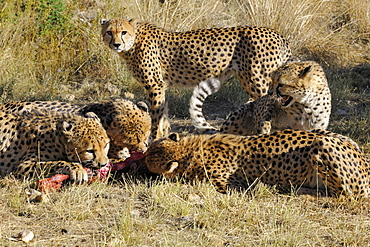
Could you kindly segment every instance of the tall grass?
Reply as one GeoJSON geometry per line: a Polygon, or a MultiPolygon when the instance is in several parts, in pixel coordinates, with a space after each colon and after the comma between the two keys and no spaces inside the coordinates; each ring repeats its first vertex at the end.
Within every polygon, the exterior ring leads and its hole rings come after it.
{"type": "Polygon", "coordinates": [[[168,0],[163,2],[148,0],[106,1],[26,0],[0,1],[0,50],[1,54],[0,63],[2,70],[0,76],[1,102],[16,100],[51,99],[69,99],[64,96],[74,94],[74,99],[79,100],[109,97],[111,93],[103,86],[109,82],[121,90],[118,94],[128,91],[143,93],[128,74],[121,60],[101,43],[99,19],[119,16],[151,22],[170,30],[181,31],[199,28],[220,27],[240,25],[266,26],[276,29],[288,38],[295,54],[303,58],[312,58],[328,66],[350,66],[369,61],[369,27],[370,19],[368,10],[370,6],[370,0],[358,1],[353,0],[337,1],[315,0],[246,0],[212,0],[208,1],[168,0]],[[89,87],[84,86],[88,82],[89,87]]]}

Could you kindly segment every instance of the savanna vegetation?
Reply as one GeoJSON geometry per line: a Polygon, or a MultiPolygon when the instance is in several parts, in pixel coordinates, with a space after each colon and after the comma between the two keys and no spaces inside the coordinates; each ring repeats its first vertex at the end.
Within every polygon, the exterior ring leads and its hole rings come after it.
{"type": "MultiPolygon", "coordinates": [[[[306,60],[315,60],[325,68],[332,94],[333,108],[329,129],[351,137],[361,146],[366,154],[370,155],[370,0],[208,0],[134,0],[118,1],[86,0],[80,1],[58,0],[0,0],[0,103],[21,100],[58,100],[72,102],[96,101],[109,98],[126,97],[132,93],[136,100],[146,100],[145,91],[128,73],[122,60],[102,44],[100,34],[100,19],[119,16],[151,22],[170,30],[179,31],[201,28],[251,25],[271,27],[283,34],[290,42],[294,55],[306,60]]],[[[294,189],[288,194],[280,194],[272,187],[261,185],[245,193],[218,194],[208,183],[199,183],[193,186],[177,182],[169,182],[160,178],[152,179],[124,175],[119,179],[105,184],[73,185],[45,196],[42,202],[34,202],[26,192],[33,181],[16,181],[10,178],[0,179],[0,246],[18,246],[22,244],[15,239],[18,232],[28,229],[35,233],[35,239],[27,246],[366,246],[370,244],[370,213],[368,200],[351,202],[344,199],[296,195],[294,189]]],[[[204,107],[205,113],[216,125],[226,117],[227,113],[247,100],[236,80],[230,79],[219,92],[208,99],[204,107]]],[[[193,131],[188,120],[188,106],[191,90],[171,89],[168,94],[171,119],[175,130],[185,133],[193,131]]]]}

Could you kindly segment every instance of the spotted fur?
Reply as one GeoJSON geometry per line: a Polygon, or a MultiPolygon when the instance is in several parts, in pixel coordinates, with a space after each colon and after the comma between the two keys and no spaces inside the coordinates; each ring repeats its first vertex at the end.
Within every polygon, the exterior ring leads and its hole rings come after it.
{"type": "Polygon", "coordinates": [[[82,167],[100,168],[108,163],[109,139],[103,127],[99,118],[93,113],[87,113],[84,117],[76,115],[70,114],[36,116],[30,114],[16,115],[0,112],[0,125],[2,126],[0,134],[0,171],[2,176],[9,174],[13,174],[18,177],[38,177],[48,176],[58,173],[64,173],[70,175],[70,179],[79,182],[87,181],[88,177],[86,172],[82,167]]]}
{"type": "Polygon", "coordinates": [[[267,28],[257,27],[240,27],[218,28],[181,32],[170,32],[157,27],[153,24],[137,22],[133,20],[128,21],[121,18],[114,18],[108,21],[102,20],[102,34],[105,44],[118,53],[125,61],[133,76],[144,86],[148,93],[152,123],[152,134],[156,139],[168,135],[169,125],[166,106],[165,91],[167,87],[180,86],[196,86],[202,81],[212,78],[222,81],[237,73],[243,88],[251,98],[256,99],[266,94],[271,80],[270,73],[288,60],[291,55],[290,49],[285,39],[275,31],[267,28]]]}
{"type": "Polygon", "coordinates": [[[19,102],[11,102],[0,106],[0,111],[2,111],[13,114],[22,114],[23,112],[34,113],[39,113],[45,111],[49,112],[78,114],[83,116],[88,112],[93,112],[101,119],[103,126],[106,130],[111,142],[111,146],[109,152],[109,157],[114,158],[125,159],[130,156],[130,151],[140,151],[145,152],[149,143],[151,128],[151,119],[149,115],[147,105],[143,102],[139,102],[136,104],[128,100],[122,99],[117,99],[115,100],[109,100],[96,103],[92,103],[85,105],[70,104],[65,102],[51,101],[19,102]]]}
{"type": "MultiPolygon", "coordinates": [[[[305,61],[303,62],[291,62],[273,72],[272,75],[273,80],[268,95],[263,96],[257,100],[248,102],[229,114],[228,118],[222,125],[220,129],[220,133],[226,133],[242,135],[269,134],[272,131],[280,130],[288,128],[305,130],[309,130],[318,128],[325,129],[328,127],[331,110],[331,95],[325,74],[322,68],[318,63],[311,61],[305,61]]],[[[208,80],[200,84],[194,91],[191,102],[193,102],[200,97],[202,99],[206,97],[213,91],[217,90],[219,84],[215,81],[208,80]]],[[[190,110],[193,121],[201,132],[208,132],[214,128],[207,123],[197,112],[201,110],[197,104],[191,104],[190,110]]]]}
{"type": "Polygon", "coordinates": [[[146,164],[151,171],[169,178],[182,177],[188,180],[206,180],[211,182],[219,192],[225,192],[229,189],[248,189],[252,185],[259,181],[287,190],[305,188],[318,191],[333,196],[345,195],[349,197],[360,198],[369,196],[369,164],[364,154],[344,138],[338,134],[321,130],[309,132],[300,130],[292,130],[288,129],[267,134],[247,137],[228,134],[198,135],[184,137],[180,139],[177,134],[153,142],[147,151],[146,164]]]}

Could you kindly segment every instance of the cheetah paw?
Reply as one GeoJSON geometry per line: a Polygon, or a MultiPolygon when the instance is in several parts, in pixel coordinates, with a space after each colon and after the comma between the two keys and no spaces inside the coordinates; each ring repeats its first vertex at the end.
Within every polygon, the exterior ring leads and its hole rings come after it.
{"type": "Polygon", "coordinates": [[[69,176],[70,176],[70,180],[71,180],[78,183],[83,183],[88,181],[88,175],[86,170],[81,166],[73,169],[71,169],[69,176]]]}

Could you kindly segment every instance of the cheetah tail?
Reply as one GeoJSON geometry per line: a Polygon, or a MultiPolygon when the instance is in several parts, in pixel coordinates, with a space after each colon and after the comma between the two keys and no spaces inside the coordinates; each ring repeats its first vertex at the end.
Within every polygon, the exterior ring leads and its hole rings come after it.
{"type": "Polygon", "coordinates": [[[203,133],[209,134],[213,133],[218,132],[215,128],[210,125],[205,118],[202,112],[202,107],[205,100],[208,96],[219,91],[221,84],[219,80],[214,78],[211,78],[206,80],[199,83],[199,85],[194,88],[193,94],[190,101],[190,106],[189,110],[191,119],[193,124],[198,131],[198,132],[203,133]]]}

